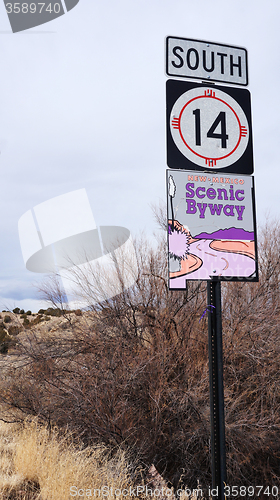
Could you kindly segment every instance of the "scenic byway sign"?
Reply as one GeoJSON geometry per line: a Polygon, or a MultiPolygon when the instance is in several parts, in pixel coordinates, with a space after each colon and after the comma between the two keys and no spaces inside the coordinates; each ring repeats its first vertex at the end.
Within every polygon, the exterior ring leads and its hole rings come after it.
{"type": "Polygon", "coordinates": [[[247,52],[246,48],[232,46],[204,41],[169,36],[166,39],[166,72],[168,76],[183,78],[193,78],[228,83],[236,85],[248,85],[247,52]]]}
{"type": "Polygon", "coordinates": [[[214,279],[230,281],[258,281],[254,183],[254,176],[241,176],[234,174],[215,174],[192,171],[172,170],[167,170],[168,259],[169,269],[169,289],[185,289],[188,280],[206,280],[210,281],[214,279]]]}
{"type": "Polygon", "coordinates": [[[248,90],[230,87],[224,87],[172,80],[167,80],[167,163],[170,168],[178,169],[207,170],[217,170],[249,175],[253,173],[253,159],[250,94],[248,90]]]}

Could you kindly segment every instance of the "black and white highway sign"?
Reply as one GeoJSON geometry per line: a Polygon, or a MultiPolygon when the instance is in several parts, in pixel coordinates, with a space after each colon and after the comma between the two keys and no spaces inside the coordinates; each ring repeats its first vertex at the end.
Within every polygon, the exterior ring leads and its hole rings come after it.
{"type": "Polygon", "coordinates": [[[167,80],[167,163],[170,168],[185,169],[217,170],[243,174],[253,174],[253,166],[250,93],[245,89],[198,84],[172,80],[167,80]]]}
{"type": "Polygon", "coordinates": [[[166,72],[168,76],[183,78],[191,78],[228,83],[236,85],[248,85],[247,51],[245,48],[232,46],[204,41],[169,36],[166,39],[166,72]]]}

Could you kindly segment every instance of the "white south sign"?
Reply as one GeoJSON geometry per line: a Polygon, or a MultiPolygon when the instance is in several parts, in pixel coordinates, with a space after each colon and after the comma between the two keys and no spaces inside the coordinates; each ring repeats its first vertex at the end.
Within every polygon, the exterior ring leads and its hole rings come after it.
{"type": "Polygon", "coordinates": [[[178,78],[191,78],[222,82],[238,85],[248,85],[247,52],[246,48],[198,40],[170,36],[166,38],[166,71],[167,75],[178,78]]]}
{"type": "Polygon", "coordinates": [[[199,87],[191,89],[182,94],[173,105],[170,115],[170,129],[172,137],[177,147],[183,155],[193,163],[201,167],[217,169],[225,168],[239,160],[247,148],[249,137],[249,125],[245,114],[239,103],[228,94],[214,87],[199,87]]]}

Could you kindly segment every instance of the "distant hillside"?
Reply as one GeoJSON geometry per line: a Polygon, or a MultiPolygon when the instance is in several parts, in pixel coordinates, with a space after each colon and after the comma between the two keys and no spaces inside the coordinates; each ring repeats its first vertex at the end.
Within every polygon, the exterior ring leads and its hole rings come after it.
{"type": "Polygon", "coordinates": [[[221,239],[242,240],[240,241],[247,240],[254,240],[254,232],[248,232],[241,228],[237,228],[231,227],[233,228],[221,229],[211,233],[202,232],[195,236],[194,237],[194,238],[205,239],[221,239]]]}

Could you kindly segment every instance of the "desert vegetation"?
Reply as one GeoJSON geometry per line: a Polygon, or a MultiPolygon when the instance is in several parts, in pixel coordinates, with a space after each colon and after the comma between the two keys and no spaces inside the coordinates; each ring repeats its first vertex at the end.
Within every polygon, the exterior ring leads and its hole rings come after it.
{"type": "MultiPolygon", "coordinates": [[[[39,426],[36,419],[31,422],[25,422],[23,426],[2,424],[0,428],[0,461],[1,467],[0,486],[1,498],[5,500],[20,499],[24,500],[45,499],[51,500],[66,499],[72,496],[85,496],[94,495],[94,488],[98,497],[98,490],[109,493],[105,496],[110,500],[115,497],[110,492],[110,488],[114,491],[129,490],[133,485],[131,467],[124,453],[121,449],[112,456],[103,444],[86,448],[75,443],[70,433],[60,433],[54,428],[50,431],[44,426],[39,426]]],[[[121,500],[123,496],[119,495],[121,500]]]]}
{"type": "MultiPolygon", "coordinates": [[[[78,442],[80,449],[106,449],[113,461],[121,453],[128,454],[130,463],[129,480],[138,481],[137,471],[144,475],[152,463],[172,488],[197,488],[197,480],[206,487],[211,484],[210,455],[210,426],[207,319],[203,314],[206,304],[206,282],[189,282],[185,291],[168,291],[165,235],[153,247],[143,238],[135,242],[137,261],[137,277],[135,285],[111,299],[92,306],[94,291],[92,276],[75,276],[75,281],[82,284],[82,293],[89,303],[86,311],[70,312],[60,299],[63,295],[56,277],[41,287],[41,291],[52,304],[51,312],[20,318],[20,312],[8,313],[12,318],[10,328],[15,327],[17,319],[19,330],[11,343],[7,342],[0,361],[3,375],[0,396],[2,421],[22,425],[25,420],[35,418],[38,429],[42,426],[42,432],[71,433],[72,444],[78,442]]],[[[258,283],[222,283],[225,408],[228,485],[279,485],[280,472],[280,399],[279,386],[280,340],[279,335],[280,225],[276,222],[270,222],[259,231],[259,263],[260,279],[258,283]]],[[[42,490],[42,499],[52,499],[46,494],[42,490]]],[[[119,272],[118,290],[123,279],[119,272]]]]}

